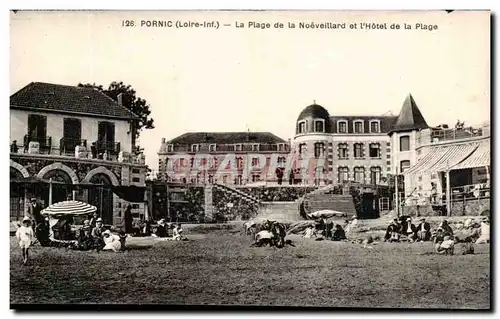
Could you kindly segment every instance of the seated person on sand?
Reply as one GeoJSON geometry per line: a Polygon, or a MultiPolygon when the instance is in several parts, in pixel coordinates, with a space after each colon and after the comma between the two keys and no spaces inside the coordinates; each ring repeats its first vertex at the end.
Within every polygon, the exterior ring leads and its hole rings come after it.
{"type": "Polygon", "coordinates": [[[335,226],[335,230],[332,236],[332,241],[340,241],[347,240],[346,235],[344,230],[340,224],[336,224],[335,226]]]}
{"type": "Polygon", "coordinates": [[[399,230],[399,226],[393,221],[391,221],[388,226],[384,237],[384,241],[393,242],[399,242],[400,238],[399,230]]]}
{"type": "Polygon", "coordinates": [[[103,249],[104,250],[111,250],[115,252],[117,252],[121,250],[121,244],[120,237],[114,234],[113,234],[108,230],[107,230],[103,232],[103,240],[105,245],[103,249]]]}
{"type": "Polygon", "coordinates": [[[417,228],[417,235],[419,240],[423,242],[424,241],[429,241],[431,237],[430,226],[430,224],[423,218],[422,218],[418,227],[417,228]]]}
{"type": "Polygon", "coordinates": [[[78,243],[78,248],[84,250],[92,249],[91,248],[93,244],[93,240],[91,234],[92,231],[89,220],[84,220],[84,224],[83,225],[80,229],[78,233],[78,239],[77,237],[78,243]]]}
{"type": "Polygon", "coordinates": [[[451,227],[449,226],[447,221],[445,220],[443,220],[439,227],[440,228],[443,230],[444,236],[453,236],[453,231],[451,227]]]}
{"type": "Polygon", "coordinates": [[[316,236],[314,227],[313,225],[309,225],[305,230],[304,233],[303,238],[311,238],[316,236]]]}
{"type": "Polygon", "coordinates": [[[482,244],[491,242],[490,241],[490,227],[489,218],[485,218],[481,223],[481,234],[479,238],[477,239],[475,243],[478,244],[482,244]]]}
{"type": "Polygon", "coordinates": [[[156,237],[160,237],[163,238],[168,236],[167,227],[167,226],[164,219],[160,219],[158,222],[158,224],[155,235],[156,237]]]}
{"type": "Polygon", "coordinates": [[[183,232],[183,228],[182,230],[181,224],[177,224],[173,229],[173,240],[184,240],[184,238],[182,234],[183,232]]]}
{"type": "Polygon", "coordinates": [[[266,230],[261,230],[263,231],[259,231],[255,236],[255,240],[254,244],[251,245],[254,246],[260,247],[265,245],[268,244],[271,246],[273,242],[273,235],[270,231],[266,230]]]}
{"type": "Polygon", "coordinates": [[[102,235],[104,231],[103,223],[101,218],[96,219],[96,225],[93,229],[92,227],[91,235],[93,243],[94,248],[100,249],[100,248],[104,246],[104,241],[103,243],[102,235]]]}
{"type": "Polygon", "coordinates": [[[410,242],[414,242],[417,238],[417,229],[413,223],[412,224],[411,218],[407,218],[406,220],[406,224],[403,229],[403,233],[402,234],[406,236],[410,242]]]}
{"type": "Polygon", "coordinates": [[[434,241],[435,245],[435,249],[436,253],[441,254],[447,254],[445,253],[453,254],[454,246],[454,241],[452,237],[445,234],[444,230],[440,228],[437,231],[436,236],[434,241]]]}

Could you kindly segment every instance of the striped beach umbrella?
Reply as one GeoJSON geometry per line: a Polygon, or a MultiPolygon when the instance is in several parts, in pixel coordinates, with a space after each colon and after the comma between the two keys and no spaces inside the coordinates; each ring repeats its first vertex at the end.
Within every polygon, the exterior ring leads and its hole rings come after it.
{"type": "Polygon", "coordinates": [[[53,217],[65,215],[85,215],[90,214],[96,212],[97,208],[89,204],[83,202],[70,200],[71,201],[64,201],[53,204],[41,211],[42,215],[48,215],[53,217]]]}

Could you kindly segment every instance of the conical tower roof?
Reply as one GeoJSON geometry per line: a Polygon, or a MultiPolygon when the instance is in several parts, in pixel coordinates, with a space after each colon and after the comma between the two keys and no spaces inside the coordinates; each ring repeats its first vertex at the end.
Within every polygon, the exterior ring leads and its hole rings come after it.
{"type": "Polygon", "coordinates": [[[424,118],[411,94],[406,97],[401,110],[394,126],[389,133],[409,131],[416,130],[425,129],[429,127],[424,118]]]}

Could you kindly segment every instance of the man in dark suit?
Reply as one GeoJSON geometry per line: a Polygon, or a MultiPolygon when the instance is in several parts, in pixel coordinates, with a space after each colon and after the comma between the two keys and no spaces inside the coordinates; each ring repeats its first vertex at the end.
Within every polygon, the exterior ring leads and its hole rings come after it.
{"type": "Polygon", "coordinates": [[[43,221],[41,214],[42,206],[38,203],[36,198],[31,198],[31,202],[29,206],[28,207],[28,216],[34,221],[33,225],[35,228],[38,223],[42,223],[43,221]]]}
{"type": "Polygon", "coordinates": [[[419,240],[422,241],[429,241],[431,237],[430,226],[431,225],[427,222],[426,222],[425,218],[420,219],[420,223],[417,228],[417,235],[419,240]]]}

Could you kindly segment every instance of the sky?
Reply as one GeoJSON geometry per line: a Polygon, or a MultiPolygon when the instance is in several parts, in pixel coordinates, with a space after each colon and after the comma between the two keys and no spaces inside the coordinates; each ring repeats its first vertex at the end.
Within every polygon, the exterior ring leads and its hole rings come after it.
{"type": "Polygon", "coordinates": [[[149,102],[156,129],[142,131],[139,143],[145,149],[146,163],[157,170],[157,153],[163,136],[168,140],[187,132],[260,131],[271,132],[284,139],[293,138],[296,120],[301,110],[315,101],[327,109],[331,115],[380,115],[390,112],[397,115],[406,96],[411,93],[429,125],[453,124],[459,119],[470,125],[477,125],[490,120],[490,12],[403,12],[293,11],[271,12],[147,12],[25,12],[11,13],[10,30],[10,95],[31,82],[45,82],[68,85],[86,82],[108,85],[111,81],[121,81],[132,86],[138,95],[149,102]],[[216,21],[220,28],[155,28],[141,27],[141,21],[216,21]],[[346,29],[298,29],[298,22],[313,23],[346,23],[346,29]],[[400,29],[360,30],[361,23],[400,24],[400,29]],[[247,28],[250,21],[271,23],[270,29],[247,28]],[[437,31],[415,29],[417,23],[437,26],[437,31]],[[134,20],[134,27],[122,27],[123,20],[134,20]],[[285,29],[273,28],[275,22],[283,22],[285,29]],[[295,22],[296,29],[287,28],[289,22],[295,22]],[[245,28],[235,28],[236,22],[245,24],[245,28]],[[411,31],[404,28],[404,23],[412,26],[411,31]],[[348,28],[353,23],[357,23],[357,29],[348,28]]]}

